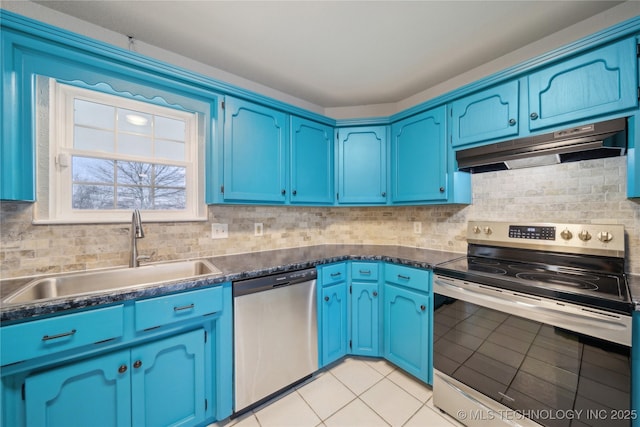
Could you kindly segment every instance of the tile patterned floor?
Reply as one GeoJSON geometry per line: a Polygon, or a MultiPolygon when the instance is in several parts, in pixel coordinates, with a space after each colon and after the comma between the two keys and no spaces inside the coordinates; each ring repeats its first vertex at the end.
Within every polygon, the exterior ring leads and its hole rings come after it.
{"type": "Polygon", "coordinates": [[[314,427],[318,426],[335,427],[365,427],[388,426],[425,427],[452,427],[461,425],[432,406],[432,389],[383,360],[360,358],[348,358],[320,372],[312,379],[284,395],[235,420],[226,420],[209,427],[314,427]]]}

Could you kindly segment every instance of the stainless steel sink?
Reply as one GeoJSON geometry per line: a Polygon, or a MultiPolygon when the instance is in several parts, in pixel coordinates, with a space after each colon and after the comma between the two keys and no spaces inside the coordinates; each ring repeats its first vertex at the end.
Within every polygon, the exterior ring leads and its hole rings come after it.
{"type": "Polygon", "coordinates": [[[212,264],[203,260],[193,260],[152,264],[134,268],[121,268],[82,273],[74,273],[33,280],[3,299],[2,303],[26,303],[41,300],[94,293],[138,287],[156,283],[192,278],[200,276],[221,274],[220,270],[212,264]]]}

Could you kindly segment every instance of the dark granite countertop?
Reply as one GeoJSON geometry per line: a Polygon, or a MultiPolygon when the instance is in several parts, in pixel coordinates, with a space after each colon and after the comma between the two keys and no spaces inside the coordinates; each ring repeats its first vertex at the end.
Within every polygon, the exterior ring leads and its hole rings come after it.
{"type": "MultiPolygon", "coordinates": [[[[420,268],[429,269],[438,264],[464,255],[457,253],[399,246],[373,245],[321,245],[206,258],[222,271],[220,275],[168,282],[131,289],[118,290],[74,297],[44,300],[23,304],[3,304],[0,308],[0,321],[5,325],[69,310],[89,308],[137,299],[157,296],[215,285],[219,283],[312,267],[323,264],[351,260],[385,261],[420,268]]],[[[3,297],[33,279],[7,279],[0,282],[0,296],[3,297]]]]}

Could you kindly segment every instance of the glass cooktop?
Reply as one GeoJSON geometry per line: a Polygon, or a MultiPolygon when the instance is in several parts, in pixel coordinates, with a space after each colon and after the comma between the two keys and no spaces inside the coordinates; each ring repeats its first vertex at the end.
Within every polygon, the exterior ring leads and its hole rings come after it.
{"type": "Polygon", "coordinates": [[[468,256],[441,264],[434,269],[435,273],[468,281],[530,294],[548,297],[598,308],[613,310],[630,314],[632,308],[626,280],[624,274],[601,272],[569,268],[564,267],[479,257],[468,256]]]}

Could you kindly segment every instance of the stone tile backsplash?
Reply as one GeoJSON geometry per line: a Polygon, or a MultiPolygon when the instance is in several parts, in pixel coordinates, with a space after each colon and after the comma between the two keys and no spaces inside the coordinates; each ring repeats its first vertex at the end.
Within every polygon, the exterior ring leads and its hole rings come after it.
{"type": "MultiPolygon", "coordinates": [[[[403,207],[370,207],[350,208],[235,206],[221,205],[209,206],[208,222],[176,223],[145,223],[145,238],[138,241],[139,254],[152,255],[152,261],[180,259],[322,244],[338,243],[394,244],[458,252],[466,251],[465,231],[467,220],[515,220],[533,222],[571,222],[624,224],[627,234],[627,270],[640,275],[640,200],[627,200],[626,195],[626,157],[619,157],[535,168],[472,175],[473,205],[403,207]],[[228,223],[229,239],[211,240],[211,223],[228,223]],[[254,236],[255,222],[263,223],[265,234],[261,237],[254,236]],[[414,234],[413,221],[422,221],[422,234],[414,234]]],[[[31,225],[33,204],[25,203],[1,202],[0,207],[0,273],[2,278],[126,265],[128,261],[129,224],[83,225],[31,225]]]]}

